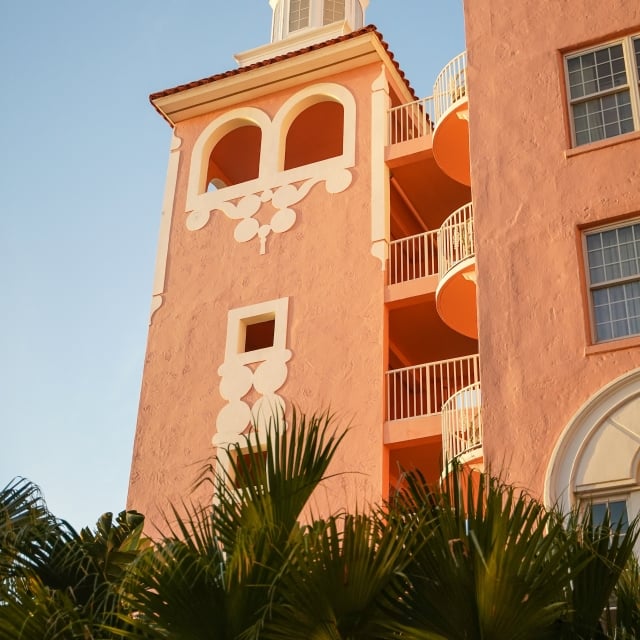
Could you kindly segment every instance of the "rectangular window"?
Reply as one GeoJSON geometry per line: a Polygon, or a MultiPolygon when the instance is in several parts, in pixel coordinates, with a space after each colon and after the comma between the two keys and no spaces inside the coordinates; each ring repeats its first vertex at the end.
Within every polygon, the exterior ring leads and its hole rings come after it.
{"type": "Polygon", "coordinates": [[[327,25],[337,21],[341,21],[345,19],[345,0],[324,0],[323,17],[323,25],[327,25]]]}
{"type": "Polygon", "coordinates": [[[585,246],[591,308],[594,332],[596,341],[607,341],[640,334],[640,220],[633,223],[585,233],[585,246]]]}
{"type": "Polygon", "coordinates": [[[640,130],[640,35],[637,34],[609,44],[565,56],[567,84],[572,128],[573,145],[577,146],[620,135],[630,132],[640,130]]]}
{"type": "Polygon", "coordinates": [[[288,31],[290,33],[309,26],[310,12],[310,0],[290,0],[289,13],[289,26],[288,31]]]}

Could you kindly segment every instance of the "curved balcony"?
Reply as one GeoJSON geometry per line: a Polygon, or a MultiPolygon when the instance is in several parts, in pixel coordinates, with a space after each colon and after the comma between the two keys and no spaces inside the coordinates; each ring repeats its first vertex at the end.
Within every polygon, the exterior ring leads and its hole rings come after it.
{"type": "Polygon", "coordinates": [[[465,51],[448,63],[438,76],[434,85],[434,109],[435,127],[433,135],[433,151],[436,161],[442,170],[453,179],[470,187],[469,139],[468,124],[468,103],[466,77],[467,59],[465,51]]]}
{"type": "Polygon", "coordinates": [[[441,226],[438,235],[439,282],[436,291],[436,307],[442,320],[454,330],[468,337],[477,338],[476,278],[475,247],[472,203],[468,203],[451,214],[441,226]]]}
{"type": "Polygon", "coordinates": [[[453,461],[462,462],[470,462],[482,457],[482,441],[483,437],[481,413],[481,401],[480,382],[475,382],[452,395],[442,406],[442,429],[443,469],[448,469],[453,461]]]}

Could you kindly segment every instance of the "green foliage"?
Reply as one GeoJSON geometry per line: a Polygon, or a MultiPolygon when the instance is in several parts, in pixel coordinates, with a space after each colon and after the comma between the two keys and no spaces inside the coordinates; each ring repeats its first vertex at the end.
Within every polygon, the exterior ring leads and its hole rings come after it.
{"type": "Polygon", "coordinates": [[[145,543],[142,534],[144,518],[135,512],[121,512],[114,520],[111,512],[101,516],[94,532],[87,528],[78,533],[66,522],[55,518],[48,510],[37,487],[24,479],[15,479],[0,492],[0,638],[33,640],[82,639],[114,637],[103,632],[103,625],[119,624],[119,614],[123,611],[118,590],[128,567],[145,543]]]}
{"type": "Polygon", "coordinates": [[[102,515],[95,528],[76,531],[50,514],[36,487],[18,478],[0,492],[0,640],[47,640],[132,638],[182,640],[540,640],[629,640],[640,636],[640,570],[632,552],[638,533],[637,519],[623,532],[619,524],[594,526],[589,512],[564,516],[496,477],[454,469],[440,486],[428,486],[418,472],[405,474],[404,488],[387,503],[360,514],[337,513],[313,520],[307,502],[327,474],[332,459],[345,433],[335,431],[328,413],[307,417],[295,412],[289,417],[275,415],[259,443],[253,434],[233,445],[204,469],[197,483],[210,485],[215,499],[203,507],[183,502],[168,513],[162,538],[152,544],[142,536],[143,517],[134,512],[102,515]]]}
{"type": "Polygon", "coordinates": [[[259,638],[272,601],[273,584],[283,572],[303,536],[303,530],[299,522],[309,498],[325,475],[330,462],[344,434],[334,435],[327,413],[307,417],[294,411],[286,424],[283,416],[273,416],[266,431],[264,443],[257,442],[253,435],[247,436],[242,443],[231,445],[224,454],[229,465],[211,463],[204,471],[198,482],[212,484],[215,497],[213,505],[205,509],[186,504],[174,509],[166,524],[168,533],[156,546],[153,553],[145,554],[132,566],[131,579],[126,583],[128,605],[138,613],[132,629],[121,634],[126,637],[198,639],[259,638]]]}

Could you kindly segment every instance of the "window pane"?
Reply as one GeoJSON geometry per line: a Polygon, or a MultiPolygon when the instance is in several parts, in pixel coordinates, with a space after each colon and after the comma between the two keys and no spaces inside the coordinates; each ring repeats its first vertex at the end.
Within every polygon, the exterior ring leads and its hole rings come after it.
{"type": "Polygon", "coordinates": [[[345,0],[324,0],[323,23],[325,25],[345,19],[345,0]]]}
{"type": "Polygon", "coordinates": [[[625,532],[628,528],[628,516],[627,512],[626,501],[622,500],[609,502],[610,523],[614,528],[620,523],[621,527],[621,531],[625,532]]]}
{"type": "Polygon", "coordinates": [[[640,223],[635,223],[588,234],[586,240],[588,270],[593,314],[596,335],[598,340],[607,340],[632,335],[640,334],[640,223]]]}
{"type": "Polygon", "coordinates": [[[604,522],[607,509],[606,503],[600,503],[591,505],[591,510],[592,522],[593,526],[601,526],[604,522]]]}
{"type": "Polygon", "coordinates": [[[309,24],[309,8],[310,0],[290,0],[289,21],[289,32],[292,32],[308,26],[309,24]]]}
{"type": "Polygon", "coordinates": [[[610,47],[603,48],[596,51],[569,58],[567,62],[569,73],[570,95],[572,99],[612,89],[614,87],[626,84],[626,75],[624,63],[623,49],[621,43],[610,47]]]}

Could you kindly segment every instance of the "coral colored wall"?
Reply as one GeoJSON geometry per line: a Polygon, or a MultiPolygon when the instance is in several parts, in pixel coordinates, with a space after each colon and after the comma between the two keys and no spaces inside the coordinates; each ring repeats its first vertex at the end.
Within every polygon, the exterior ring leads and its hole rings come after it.
{"type": "Polygon", "coordinates": [[[592,348],[583,280],[580,226],[640,214],[640,134],[611,140],[601,148],[568,154],[570,139],[565,100],[562,53],[620,35],[640,31],[640,4],[626,0],[572,0],[564,2],[529,2],[465,0],[465,16],[469,59],[470,151],[477,251],[479,330],[486,460],[495,469],[510,468],[510,478],[540,493],[552,449],[561,431],[581,405],[607,382],[640,365],[640,339],[611,343],[601,348],[592,348]]]}
{"type": "MultiPolygon", "coordinates": [[[[338,412],[338,422],[352,425],[331,472],[344,472],[329,481],[317,497],[318,509],[327,510],[327,503],[343,506],[378,498],[381,493],[382,461],[384,305],[383,300],[384,274],[379,261],[371,255],[370,167],[371,123],[371,84],[381,71],[377,64],[326,79],[349,87],[357,101],[356,164],[351,185],[340,194],[327,194],[323,183],[314,186],[306,198],[294,206],[299,216],[289,232],[269,235],[266,255],[259,255],[257,239],[240,244],[232,238],[236,222],[217,212],[201,230],[189,231],[185,226],[185,200],[191,151],[200,132],[219,114],[213,113],[179,124],[175,134],[183,139],[169,248],[164,300],[150,326],[134,452],[128,505],[147,514],[156,523],[161,509],[188,496],[189,487],[199,467],[197,463],[215,453],[211,443],[217,415],[226,402],[220,395],[218,369],[225,357],[228,310],[282,297],[290,297],[287,344],[293,355],[288,363],[288,379],[277,393],[306,412],[330,408],[338,412]]],[[[238,106],[255,106],[274,116],[281,104],[303,85],[238,106]]]]}

